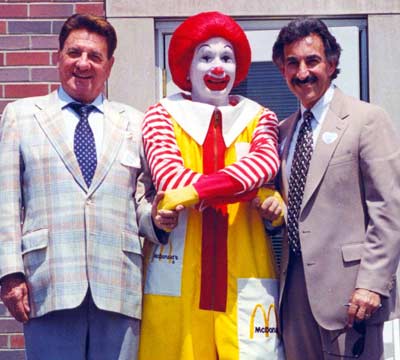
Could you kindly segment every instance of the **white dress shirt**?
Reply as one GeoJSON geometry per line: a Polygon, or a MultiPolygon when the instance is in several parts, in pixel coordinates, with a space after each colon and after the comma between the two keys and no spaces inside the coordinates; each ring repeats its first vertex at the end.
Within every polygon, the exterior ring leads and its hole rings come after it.
{"type": "MultiPolygon", "coordinates": [[[[313,150],[315,148],[320,131],[325,118],[328,111],[329,105],[332,100],[334,92],[334,85],[331,84],[330,86],[324,94],[318,101],[310,110],[314,117],[311,122],[311,124],[313,135],[313,150]]],[[[301,104],[301,112],[302,116],[298,121],[294,132],[291,141],[290,145],[287,159],[286,174],[288,179],[290,179],[291,168],[297,139],[299,133],[300,127],[304,120],[303,117],[304,111],[307,109],[301,104]]]]}
{"type": "MultiPolygon", "coordinates": [[[[62,110],[64,123],[62,124],[65,136],[65,140],[73,152],[74,150],[74,137],[75,129],[79,121],[79,116],[73,109],[67,106],[72,102],[77,102],[65,92],[63,88],[59,86],[58,94],[62,110]]],[[[89,114],[88,121],[94,136],[96,147],[97,162],[100,158],[102,153],[103,136],[104,130],[104,98],[101,93],[90,105],[94,105],[96,109],[89,114]]]]}

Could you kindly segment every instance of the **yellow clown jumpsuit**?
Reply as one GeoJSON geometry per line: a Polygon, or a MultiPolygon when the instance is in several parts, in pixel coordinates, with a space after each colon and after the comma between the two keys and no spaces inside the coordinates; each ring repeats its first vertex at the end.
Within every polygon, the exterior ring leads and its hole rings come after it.
{"type": "MultiPolygon", "coordinates": [[[[227,218],[227,230],[226,249],[221,243],[223,239],[213,238],[207,247],[202,246],[203,214],[196,208],[188,208],[180,215],[179,226],[170,234],[169,244],[151,247],[147,257],[147,274],[144,299],[139,355],[139,360],[189,360],[282,359],[282,350],[277,333],[277,284],[273,252],[265,231],[263,223],[256,209],[252,207],[249,201],[228,204],[222,211],[227,218]],[[226,272],[218,270],[226,260],[226,272]]],[[[203,170],[203,148],[180,125],[171,115],[166,115],[164,106],[158,105],[146,115],[147,119],[164,116],[168,117],[185,167],[201,174],[203,170]]],[[[246,125],[230,146],[226,148],[224,160],[226,166],[238,161],[237,143],[250,144],[262,113],[263,108],[246,125]]],[[[147,131],[154,141],[155,134],[148,131],[145,118],[144,133],[145,149],[147,131]]],[[[213,223],[211,215],[211,222],[206,224],[212,234],[219,224],[213,223]]],[[[151,154],[147,153],[152,171],[155,167],[151,154]]]]}

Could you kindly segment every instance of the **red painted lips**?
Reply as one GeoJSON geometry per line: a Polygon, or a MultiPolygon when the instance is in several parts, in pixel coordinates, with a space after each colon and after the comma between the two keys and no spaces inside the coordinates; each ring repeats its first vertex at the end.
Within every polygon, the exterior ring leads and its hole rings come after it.
{"type": "Polygon", "coordinates": [[[230,80],[230,79],[229,75],[225,75],[225,76],[221,78],[217,78],[208,74],[204,76],[204,81],[206,85],[210,90],[215,91],[219,91],[224,90],[227,86],[230,80]]]}

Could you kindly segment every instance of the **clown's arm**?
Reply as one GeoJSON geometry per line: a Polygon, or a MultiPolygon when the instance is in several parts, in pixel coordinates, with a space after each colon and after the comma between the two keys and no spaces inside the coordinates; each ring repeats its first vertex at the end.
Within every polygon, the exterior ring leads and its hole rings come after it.
{"type": "Polygon", "coordinates": [[[251,141],[249,154],[236,162],[210,175],[203,175],[185,167],[175,137],[174,129],[170,116],[160,103],[149,109],[143,122],[143,137],[145,149],[155,185],[158,190],[166,191],[162,204],[162,208],[167,209],[175,208],[177,204],[182,204],[187,206],[196,204],[202,201],[209,204],[222,203],[250,200],[255,197],[258,189],[273,179],[278,171],[279,161],[276,148],[277,144],[277,120],[275,114],[265,108],[256,127],[251,141]]]}

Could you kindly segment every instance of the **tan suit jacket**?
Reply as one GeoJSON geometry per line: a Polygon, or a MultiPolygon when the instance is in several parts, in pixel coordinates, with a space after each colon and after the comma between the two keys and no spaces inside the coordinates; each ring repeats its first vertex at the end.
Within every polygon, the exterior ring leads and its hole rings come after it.
{"type": "Polygon", "coordinates": [[[57,92],[46,96],[22,99],[8,105],[5,110],[0,129],[0,277],[17,272],[24,273],[29,286],[31,317],[41,316],[51,311],[78,307],[90,287],[94,301],[99,308],[137,318],[141,317],[142,283],[142,252],[139,233],[157,242],[150,214],[151,205],[152,183],[141,145],[141,128],[142,114],[128,106],[104,100],[104,135],[102,156],[98,160],[95,174],[89,189],[85,183],[73,150],[66,144],[61,107],[57,92]]]}
{"type": "MultiPolygon", "coordinates": [[[[396,286],[396,270],[398,266],[400,254],[400,140],[387,114],[381,108],[344,95],[339,89],[335,89],[335,93],[319,135],[311,161],[299,218],[299,229],[307,291],[313,315],[320,326],[329,330],[343,328],[347,319],[347,305],[354,288],[364,288],[380,293],[383,297],[383,307],[373,315],[369,321],[373,323],[381,322],[399,314],[399,301],[396,286]]],[[[300,113],[295,113],[280,124],[280,137],[282,164],[281,173],[281,188],[286,204],[288,196],[288,180],[286,174],[286,164],[290,142],[300,113]]],[[[284,237],[281,270],[281,301],[284,294],[289,252],[286,235],[284,237]]]]}

